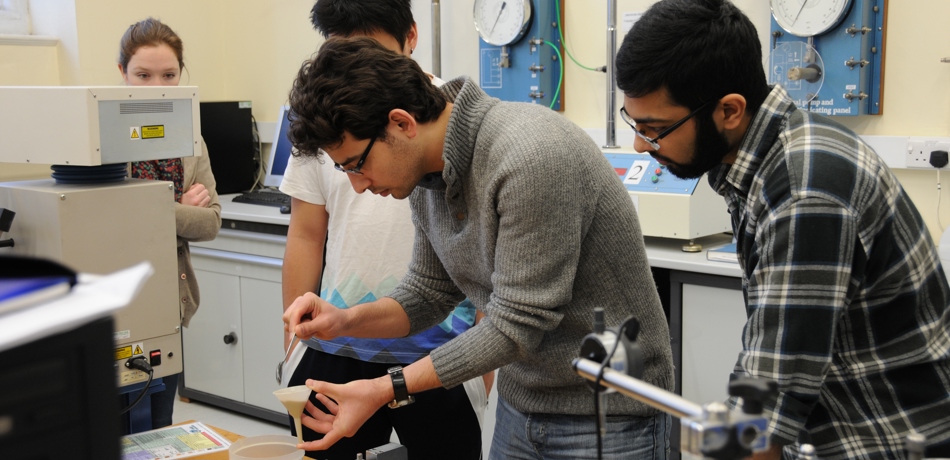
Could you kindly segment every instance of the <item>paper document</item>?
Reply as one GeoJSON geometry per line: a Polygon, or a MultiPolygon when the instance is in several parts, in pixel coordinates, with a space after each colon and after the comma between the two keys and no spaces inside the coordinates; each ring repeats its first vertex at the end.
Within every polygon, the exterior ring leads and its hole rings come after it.
{"type": "Polygon", "coordinates": [[[219,451],[227,451],[231,443],[226,439],[200,422],[185,424],[124,436],[121,443],[123,460],[144,460],[177,459],[191,457],[219,451]]]}
{"type": "Polygon", "coordinates": [[[112,314],[130,303],[136,296],[154,270],[148,262],[144,262],[108,275],[95,277],[82,274],[78,275],[79,281],[68,293],[31,306],[20,308],[0,315],[0,352],[9,349],[66,331],[112,314]]]}

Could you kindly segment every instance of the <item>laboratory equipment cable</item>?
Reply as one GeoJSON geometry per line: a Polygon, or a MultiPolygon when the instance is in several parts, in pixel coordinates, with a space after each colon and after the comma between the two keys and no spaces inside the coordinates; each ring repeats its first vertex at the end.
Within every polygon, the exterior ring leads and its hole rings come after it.
{"type": "Polygon", "coordinates": [[[561,88],[563,80],[565,68],[563,59],[558,47],[549,41],[545,40],[544,43],[552,47],[558,58],[560,65],[559,77],[558,82],[557,88],[553,96],[552,101],[549,107],[553,109],[554,105],[557,103],[561,88]]]}
{"type": "Polygon", "coordinates": [[[256,190],[260,186],[262,186],[262,182],[265,175],[265,170],[264,165],[262,143],[259,133],[257,119],[251,114],[252,126],[252,137],[256,144],[256,149],[257,171],[255,176],[255,180],[250,190],[252,191],[256,190]]]}
{"type": "Polygon", "coordinates": [[[937,195],[936,210],[938,225],[940,228],[941,235],[945,229],[941,221],[941,217],[940,208],[942,191],[941,188],[940,169],[937,169],[937,195]]]}
{"type": "Polygon", "coordinates": [[[935,150],[930,152],[929,163],[937,170],[937,203],[936,212],[941,234],[944,230],[944,227],[941,221],[940,210],[940,206],[942,191],[940,176],[941,168],[945,167],[950,161],[950,154],[945,150],[935,150]]]}
{"type": "MultiPolygon", "coordinates": [[[[610,351],[603,360],[598,370],[596,378],[594,382],[594,408],[596,424],[596,429],[595,434],[597,441],[597,456],[598,460],[603,459],[603,438],[605,434],[606,426],[606,420],[601,420],[600,414],[602,410],[600,406],[600,399],[602,391],[606,391],[606,388],[601,389],[601,384],[605,370],[610,363],[623,339],[628,328],[631,324],[635,324],[635,335],[639,334],[639,324],[635,317],[629,316],[622,324],[616,333],[616,339],[610,351]]],[[[595,325],[594,323],[595,334],[604,334],[603,309],[599,312],[595,308],[595,325]]],[[[630,371],[630,369],[622,369],[625,373],[630,371]]],[[[602,409],[606,412],[606,407],[602,409]]]]}
{"type": "MultiPolygon", "coordinates": [[[[585,66],[576,60],[571,53],[563,32],[561,21],[560,2],[562,0],[554,0],[556,12],[557,29],[558,31],[560,41],[564,44],[565,52],[574,63],[580,67],[586,70],[604,73],[608,72],[606,66],[595,68],[585,66]]],[[[562,65],[562,73],[563,71],[563,63],[562,65]]]]}
{"type": "Polygon", "coordinates": [[[144,398],[153,379],[154,372],[151,366],[143,356],[135,356],[124,364],[128,368],[139,370],[148,374],[148,379],[141,391],[139,395],[135,400],[119,413],[120,416],[128,412],[144,398]]]}

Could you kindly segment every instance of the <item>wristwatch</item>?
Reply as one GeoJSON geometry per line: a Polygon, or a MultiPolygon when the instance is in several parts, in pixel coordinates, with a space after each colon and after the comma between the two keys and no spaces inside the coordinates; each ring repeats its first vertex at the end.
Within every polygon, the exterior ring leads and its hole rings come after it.
{"type": "Polygon", "coordinates": [[[405,406],[414,403],[414,398],[408,392],[405,379],[402,370],[404,369],[400,366],[396,366],[388,369],[387,371],[392,381],[394,393],[394,400],[388,403],[388,407],[393,409],[405,406]]]}

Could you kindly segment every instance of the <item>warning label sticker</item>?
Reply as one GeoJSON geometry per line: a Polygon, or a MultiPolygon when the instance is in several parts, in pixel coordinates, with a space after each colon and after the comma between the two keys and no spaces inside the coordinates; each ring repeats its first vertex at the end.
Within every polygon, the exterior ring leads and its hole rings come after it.
{"type": "Polygon", "coordinates": [[[133,355],[132,352],[133,351],[131,346],[126,346],[115,349],[115,360],[121,360],[130,358],[133,355]]]}
{"type": "Polygon", "coordinates": [[[115,349],[115,360],[121,360],[130,358],[137,355],[144,355],[144,342],[138,342],[125,346],[119,347],[115,349]]]}
{"type": "Polygon", "coordinates": [[[152,126],[141,126],[142,136],[143,139],[149,139],[164,138],[164,125],[156,125],[152,126]]]}
{"type": "Polygon", "coordinates": [[[139,132],[140,129],[137,127],[131,127],[130,130],[130,139],[133,140],[137,140],[141,139],[139,132]]]}

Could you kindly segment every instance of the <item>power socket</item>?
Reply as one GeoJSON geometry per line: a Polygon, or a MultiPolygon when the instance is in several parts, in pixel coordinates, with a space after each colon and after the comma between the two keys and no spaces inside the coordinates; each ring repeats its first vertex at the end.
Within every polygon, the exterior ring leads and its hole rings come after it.
{"type": "Polygon", "coordinates": [[[946,138],[909,138],[907,145],[906,167],[912,169],[935,169],[930,163],[931,152],[936,151],[950,151],[950,139],[946,138]]]}

